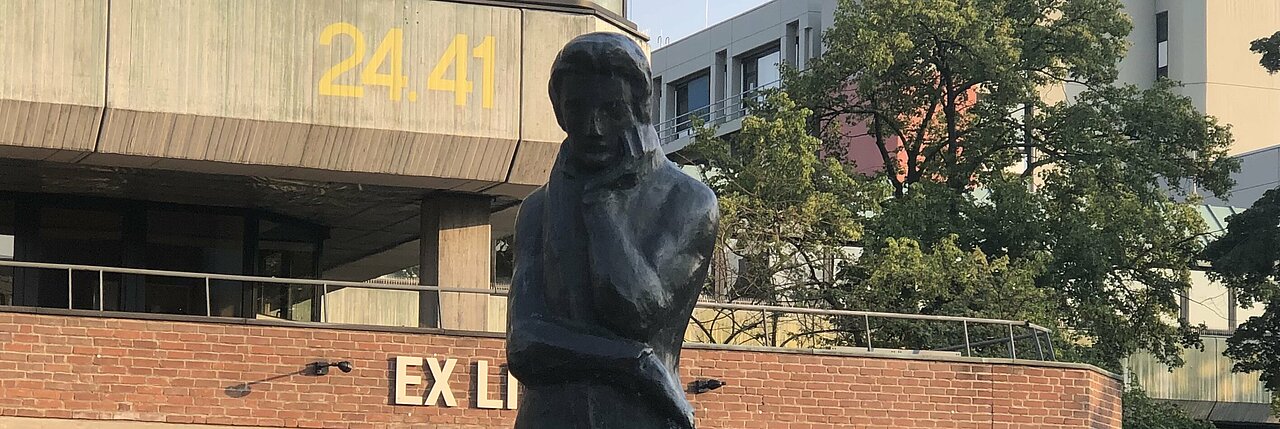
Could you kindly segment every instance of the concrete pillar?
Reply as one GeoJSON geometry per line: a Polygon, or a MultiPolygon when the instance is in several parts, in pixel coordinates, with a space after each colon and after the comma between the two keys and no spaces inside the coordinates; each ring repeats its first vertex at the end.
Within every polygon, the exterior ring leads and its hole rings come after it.
{"type": "Polygon", "coordinates": [[[714,64],[711,69],[710,76],[710,88],[711,112],[708,118],[711,121],[718,121],[728,112],[724,111],[726,95],[729,94],[727,55],[727,50],[721,50],[715,54],[714,64]]]}
{"type": "MultiPolygon", "coordinates": [[[[799,33],[799,20],[786,24],[785,37],[780,41],[781,47],[781,61],[793,67],[798,67],[799,63],[798,57],[800,48],[799,33]]],[[[765,82],[761,82],[763,85],[765,82]]]]}
{"type": "MultiPolygon", "coordinates": [[[[490,197],[463,195],[438,195],[424,199],[421,213],[420,284],[445,287],[490,290],[492,273],[492,245],[490,221],[490,197]]],[[[420,297],[419,326],[462,330],[483,331],[487,328],[488,295],[452,292],[432,293],[422,292],[420,297]]]]}

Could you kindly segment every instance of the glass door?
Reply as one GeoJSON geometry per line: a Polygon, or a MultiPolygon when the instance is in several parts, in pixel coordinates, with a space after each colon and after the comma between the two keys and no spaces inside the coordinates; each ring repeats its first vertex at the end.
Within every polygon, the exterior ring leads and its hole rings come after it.
{"type": "MultiPolygon", "coordinates": [[[[258,276],[301,279],[313,279],[319,276],[318,264],[321,240],[317,229],[296,223],[262,220],[259,224],[259,236],[255,270],[258,276]]],[[[319,321],[321,292],[318,287],[307,285],[294,285],[283,283],[263,283],[258,286],[259,293],[258,312],[259,317],[301,321],[319,321]]]]}

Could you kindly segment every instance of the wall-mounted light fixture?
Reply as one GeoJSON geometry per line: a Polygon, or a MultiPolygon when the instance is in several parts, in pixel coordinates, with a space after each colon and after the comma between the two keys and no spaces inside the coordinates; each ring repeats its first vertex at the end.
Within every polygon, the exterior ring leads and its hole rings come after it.
{"type": "Polygon", "coordinates": [[[323,376],[329,374],[329,367],[337,366],[343,373],[350,373],[353,369],[353,364],[349,361],[343,361],[331,363],[326,361],[317,361],[308,365],[308,374],[318,376],[323,376]]]}
{"type": "Polygon", "coordinates": [[[697,379],[688,385],[688,393],[698,394],[705,393],[727,385],[729,383],[716,379],[697,379]]]}

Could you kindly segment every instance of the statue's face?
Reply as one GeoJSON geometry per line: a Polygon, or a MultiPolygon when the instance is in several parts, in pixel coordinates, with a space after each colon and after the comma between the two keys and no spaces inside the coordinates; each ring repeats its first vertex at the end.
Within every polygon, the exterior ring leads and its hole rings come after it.
{"type": "Polygon", "coordinates": [[[632,96],[630,86],[619,77],[576,74],[567,76],[561,87],[560,110],[569,138],[566,143],[570,145],[571,160],[578,168],[589,171],[596,171],[620,162],[627,152],[627,132],[633,127],[636,120],[632,111],[632,96]]]}

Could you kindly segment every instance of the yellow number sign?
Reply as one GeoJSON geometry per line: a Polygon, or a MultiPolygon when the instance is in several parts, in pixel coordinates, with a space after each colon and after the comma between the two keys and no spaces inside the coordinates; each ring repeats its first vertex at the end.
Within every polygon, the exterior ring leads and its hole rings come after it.
{"type": "MultiPolygon", "coordinates": [[[[363,98],[365,86],[382,86],[387,87],[390,101],[400,101],[411,84],[410,79],[404,72],[404,33],[402,28],[392,28],[387,31],[359,76],[359,85],[349,85],[334,83],[340,76],[357,67],[365,61],[367,46],[364,34],[352,24],[341,22],[332,24],[324,28],[319,39],[321,45],[330,46],[338,35],[345,35],[353,40],[353,49],[350,56],[327,69],[318,80],[318,94],[329,96],[363,98]]],[[[472,57],[482,62],[481,104],[484,109],[494,108],[496,41],[493,36],[487,36],[471,50],[467,34],[456,34],[426,80],[426,90],[453,92],[456,106],[466,106],[475,87],[468,77],[468,68],[472,57]],[[447,77],[452,68],[452,78],[447,77]]],[[[408,93],[409,102],[416,101],[417,92],[410,89],[408,93]]]]}

